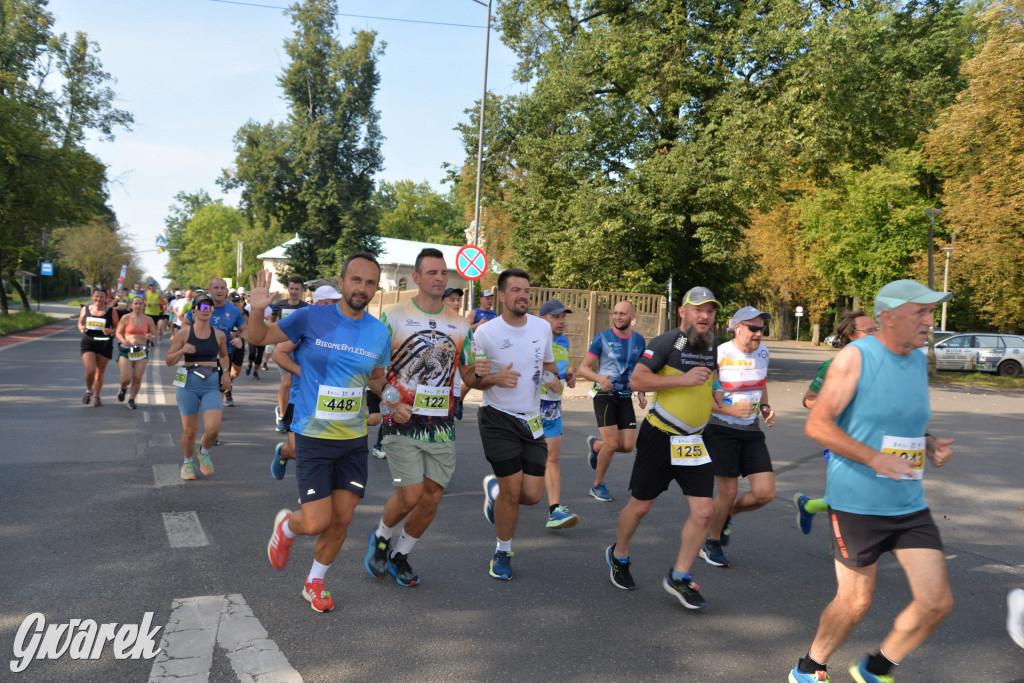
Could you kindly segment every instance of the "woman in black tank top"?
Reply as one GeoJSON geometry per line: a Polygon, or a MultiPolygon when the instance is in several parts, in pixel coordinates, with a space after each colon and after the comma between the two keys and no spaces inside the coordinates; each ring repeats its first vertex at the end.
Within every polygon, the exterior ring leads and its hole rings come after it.
{"type": "Polygon", "coordinates": [[[86,390],[82,402],[87,405],[92,401],[95,407],[101,407],[100,392],[103,386],[104,376],[107,365],[113,354],[113,337],[118,321],[117,313],[107,305],[107,293],[105,289],[98,288],[93,290],[91,297],[93,303],[82,306],[77,326],[81,332],[80,351],[85,371],[86,390]]]}

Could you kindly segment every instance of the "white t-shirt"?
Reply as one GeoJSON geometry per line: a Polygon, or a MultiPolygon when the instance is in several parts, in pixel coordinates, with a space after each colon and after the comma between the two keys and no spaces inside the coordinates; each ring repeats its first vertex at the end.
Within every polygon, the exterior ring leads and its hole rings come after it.
{"type": "Polygon", "coordinates": [[[184,298],[176,298],[169,304],[175,313],[174,325],[180,327],[181,325],[181,319],[183,318],[182,311],[183,308],[188,301],[184,298]]]}
{"type": "Polygon", "coordinates": [[[491,373],[497,373],[511,363],[513,369],[521,374],[515,388],[493,387],[484,390],[482,404],[516,416],[538,414],[540,409],[540,390],[544,362],[554,363],[551,326],[545,319],[526,314],[526,324],[520,327],[512,327],[500,316],[479,326],[473,334],[478,356],[482,351],[490,359],[491,373]]]}
{"type": "Polygon", "coordinates": [[[750,418],[739,418],[713,412],[712,416],[725,423],[739,425],[754,425],[758,420],[757,406],[760,404],[765,387],[769,361],[769,350],[763,343],[752,353],[744,353],[731,340],[718,346],[718,374],[724,393],[724,403],[730,405],[734,402],[748,401],[755,404],[755,412],[750,418]]]}

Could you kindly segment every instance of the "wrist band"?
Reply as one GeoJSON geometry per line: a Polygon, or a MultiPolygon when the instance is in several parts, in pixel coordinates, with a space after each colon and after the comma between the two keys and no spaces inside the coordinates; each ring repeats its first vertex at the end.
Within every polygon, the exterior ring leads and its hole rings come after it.
{"type": "Polygon", "coordinates": [[[770,404],[764,403],[762,403],[760,407],[762,410],[766,408],[767,408],[770,412],[771,408],[770,404]]]}

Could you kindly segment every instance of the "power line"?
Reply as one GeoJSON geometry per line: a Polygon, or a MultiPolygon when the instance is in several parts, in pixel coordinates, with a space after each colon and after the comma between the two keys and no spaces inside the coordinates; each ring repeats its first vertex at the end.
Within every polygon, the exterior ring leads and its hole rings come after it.
{"type": "MultiPolygon", "coordinates": [[[[474,25],[399,18],[339,13],[337,15],[341,17],[386,21],[443,26],[482,29],[487,28],[482,25],[474,25]]],[[[281,10],[286,10],[290,8],[286,7],[249,2],[241,0],[209,0],[207,1],[218,3],[281,10]]]]}

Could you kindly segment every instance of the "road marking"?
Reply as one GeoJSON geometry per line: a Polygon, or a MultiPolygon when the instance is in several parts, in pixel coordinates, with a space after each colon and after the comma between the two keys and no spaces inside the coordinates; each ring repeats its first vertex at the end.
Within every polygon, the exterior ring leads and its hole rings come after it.
{"type": "Polygon", "coordinates": [[[192,511],[181,513],[162,513],[163,521],[171,548],[194,547],[200,547],[210,545],[209,541],[201,525],[196,512],[192,511]]]}
{"type": "Polygon", "coordinates": [[[10,349],[32,341],[49,337],[66,331],[72,328],[65,324],[59,323],[48,324],[36,329],[23,332],[12,333],[0,340],[0,351],[10,349]]]}
{"type": "Polygon", "coordinates": [[[162,385],[159,381],[159,374],[155,369],[155,361],[163,362],[163,358],[157,358],[156,346],[152,348],[151,355],[151,359],[146,371],[146,380],[148,392],[152,397],[150,405],[169,405],[167,398],[162,385]]]}
{"type": "Polygon", "coordinates": [[[215,646],[220,646],[225,652],[238,679],[245,681],[272,681],[284,683],[301,683],[303,679],[290,663],[254,615],[241,594],[204,596],[176,599],[172,602],[172,610],[149,679],[150,683],[189,680],[205,681],[209,679],[215,646]]]}
{"type": "Polygon", "coordinates": [[[180,478],[180,466],[175,464],[157,464],[152,466],[154,481],[154,487],[158,488],[168,486],[181,485],[185,482],[180,478]]]}
{"type": "Polygon", "coordinates": [[[173,447],[174,443],[170,434],[165,432],[161,432],[159,433],[151,434],[149,440],[149,447],[173,447]]]}

